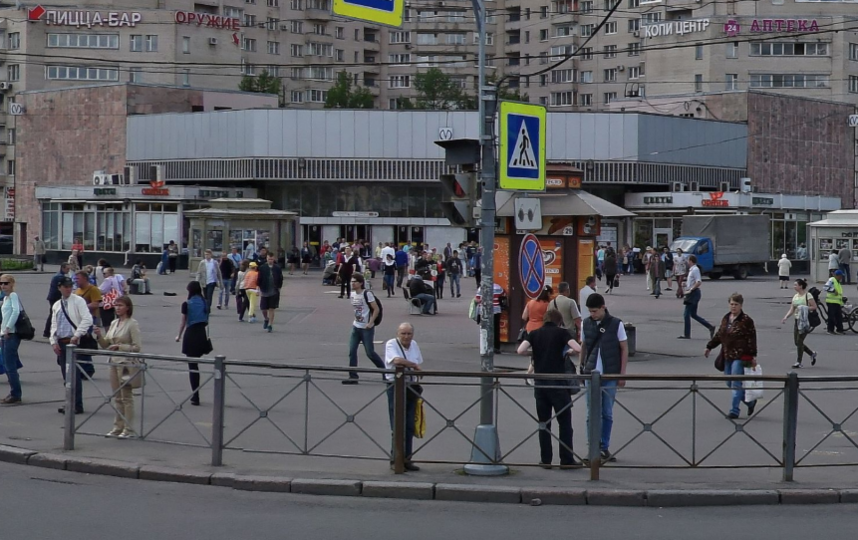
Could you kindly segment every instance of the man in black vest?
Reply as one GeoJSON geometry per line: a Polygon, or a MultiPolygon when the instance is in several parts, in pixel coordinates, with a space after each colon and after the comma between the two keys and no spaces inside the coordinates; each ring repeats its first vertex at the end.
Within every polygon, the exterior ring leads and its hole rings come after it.
{"type": "MultiPolygon", "coordinates": [[[[587,298],[586,305],[590,316],[584,322],[583,327],[584,341],[581,348],[580,360],[585,375],[597,370],[604,375],[625,374],[628,360],[628,348],[626,332],[621,320],[608,314],[602,294],[594,293],[587,298]]],[[[601,456],[603,461],[616,461],[609,449],[613,421],[612,412],[617,388],[625,386],[625,380],[602,380],[602,408],[601,415],[602,421],[600,441],[601,456]]]]}
{"type": "MultiPolygon", "coordinates": [[[[572,468],[580,465],[574,461],[572,446],[573,432],[572,425],[571,396],[568,384],[564,381],[536,380],[534,392],[537,416],[540,426],[538,437],[540,446],[540,466],[550,469],[552,461],[551,425],[552,409],[558,424],[560,444],[559,448],[561,468],[572,468]]],[[[533,351],[532,362],[535,374],[562,374],[575,371],[567,368],[566,351],[576,352],[581,349],[568,329],[562,328],[563,318],[558,310],[549,310],[545,313],[543,326],[529,333],[518,349],[518,354],[527,356],[532,346],[533,351]]]]}

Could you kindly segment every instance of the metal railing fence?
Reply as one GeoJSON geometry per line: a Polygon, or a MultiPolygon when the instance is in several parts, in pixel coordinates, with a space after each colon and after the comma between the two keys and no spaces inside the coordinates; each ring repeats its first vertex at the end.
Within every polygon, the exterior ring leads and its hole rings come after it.
{"type": "Polygon", "coordinates": [[[210,449],[210,464],[222,466],[224,451],[389,461],[396,473],[404,472],[406,461],[463,465],[474,449],[490,462],[514,466],[536,466],[534,440],[549,433],[551,444],[572,452],[576,460],[588,463],[591,480],[598,480],[601,468],[714,469],[781,468],[783,481],[792,481],[796,467],[858,466],[858,427],[850,432],[848,422],[858,423],[858,407],[844,393],[858,391],[858,377],[799,377],[795,372],[782,376],[666,375],[538,375],[534,374],[396,370],[275,364],[268,362],[239,361],[217,356],[213,359],[83,350],[68,346],[64,449],[74,450],[76,435],[104,436],[89,429],[103,409],[119,412],[113,402],[121,387],[104,391],[95,383],[99,406],[83,415],[75,415],[76,372],[83,381],[92,382],[83,364],[110,365],[107,357],[123,358],[140,368],[145,380],[134,425],[139,440],[210,449]],[[730,382],[763,380],[767,397],[748,418],[725,419],[724,410],[730,382]],[[574,452],[550,426],[578,404],[586,404],[587,443],[584,457],[574,452]],[[479,404],[483,393],[491,393],[497,429],[508,450],[497,455],[479,446],[472,435],[479,421],[479,404]],[[411,456],[406,456],[406,402],[418,386],[405,380],[417,374],[423,407],[429,426],[425,438],[415,439],[411,456]],[[185,381],[177,388],[177,372],[186,373],[191,363],[197,363],[201,390],[212,387],[211,430],[199,427],[208,423],[205,409],[188,410],[193,393],[185,381]],[[533,408],[534,389],[568,391],[570,379],[578,379],[581,390],[540,421],[533,408]],[[613,398],[614,424],[623,426],[613,437],[612,452],[618,462],[601,459],[602,402],[613,398]],[[340,383],[352,371],[361,375],[360,388],[343,391],[340,383]],[[628,383],[614,395],[611,384],[628,383]],[[377,402],[384,402],[385,417],[380,416],[377,402]],[[543,386],[526,386],[528,378],[543,386]],[[805,416],[799,421],[799,408],[805,416]]]}

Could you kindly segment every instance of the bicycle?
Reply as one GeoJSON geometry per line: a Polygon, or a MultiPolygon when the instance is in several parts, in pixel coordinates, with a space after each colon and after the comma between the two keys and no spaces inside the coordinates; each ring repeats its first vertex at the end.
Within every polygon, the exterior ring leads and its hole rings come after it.
{"type": "MultiPolygon", "coordinates": [[[[841,307],[843,315],[844,324],[848,324],[849,330],[858,335],[858,308],[850,304],[845,303],[849,300],[845,297],[843,299],[844,303],[841,307]]],[[[827,303],[816,300],[818,311],[823,322],[823,323],[827,324],[828,320],[828,305],[827,303]]]]}

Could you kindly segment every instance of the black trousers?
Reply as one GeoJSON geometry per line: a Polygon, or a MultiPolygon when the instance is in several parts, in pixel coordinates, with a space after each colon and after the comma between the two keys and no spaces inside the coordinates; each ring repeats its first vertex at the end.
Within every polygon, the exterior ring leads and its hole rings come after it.
{"type": "Polygon", "coordinates": [[[175,273],[176,269],[177,261],[177,257],[168,257],[168,262],[170,274],[175,273]]]}
{"type": "Polygon", "coordinates": [[[559,452],[561,465],[570,465],[574,463],[572,440],[573,436],[571,402],[571,395],[567,389],[547,388],[536,388],[534,392],[538,422],[545,424],[545,429],[540,429],[538,435],[540,450],[540,462],[544,464],[552,464],[553,456],[551,430],[551,422],[552,412],[555,414],[559,430],[559,452]]]}
{"type": "Polygon", "coordinates": [[[842,306],[838,304],[826,303],[826,307],[828,312],[828,316],[827,331],[832,332],[836,331],[841,333],[844,331],[843,326],[843,319],[842,306]]]}
{"type": "Polygon", "coordinates": [[[54,302],[49,301],[49,308],[48,315],[43,333],[43,337],[50,337],[50,332],[52,320],[52,309],[54,302]]]}
{"type": "Polygon", "coordinates": [[[351,291],[350,282],[352,275],[346,276],[340,276],[341,282],[341,290],[340,295],[341,297],[345,296],[346,297],[350,296],[351,291]]]}

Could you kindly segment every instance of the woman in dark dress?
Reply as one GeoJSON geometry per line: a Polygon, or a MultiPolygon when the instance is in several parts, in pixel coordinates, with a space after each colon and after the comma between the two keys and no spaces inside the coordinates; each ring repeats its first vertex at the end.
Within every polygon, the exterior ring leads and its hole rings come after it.
{"type": "MultiPolygon", "coordinates": [[[[179,331],[175,342],[182,340],[182,353],[189,358],[199,358],[211,352],[207,330],[209,314],[209,308],[204,296],[199,282],[195,280],[190,282],[187,287],[188,295],[187,301],[182,304],[182,318],[179,331]]],[[[191,399],[191,404],[197,406],[201,404],[198,391],[200,383],[200,377],[199,364],[195,362],[189,362],[190,376],[189,374],[191,388],[194,393],[191,399]]]]}

